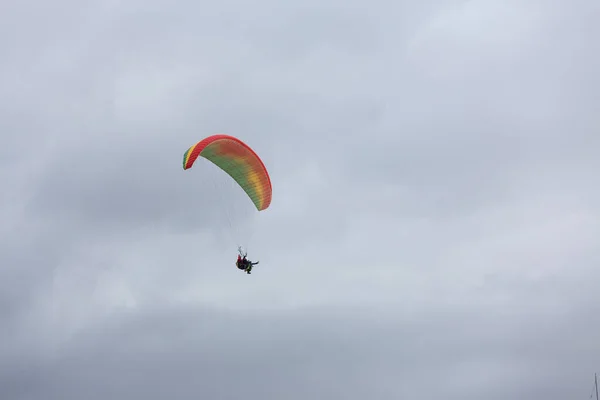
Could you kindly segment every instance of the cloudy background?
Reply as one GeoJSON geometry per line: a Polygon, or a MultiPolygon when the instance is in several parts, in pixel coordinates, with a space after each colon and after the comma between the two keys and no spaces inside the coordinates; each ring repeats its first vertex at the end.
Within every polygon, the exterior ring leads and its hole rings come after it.
{"type": "Polygon", "coordinates": [[[1,400],[192,399],[546,399],[589,399],[595,371],[600,370],[600,188],[599,3],[595,0],[356,1],[322,0],[201,3],[194,1],[6,0],[0,5],[0,171],[3,189],[0,193],[0,396],[1,400]],[[183,172],[180,158],[189,145],[217,131],[236,135],[255,147],[270,170],[274,188],[272,208],[257,215],[234,187],[226,185],[208,165],[183,172]],[[262,262],[249,277],[232,266],[239,240],[250,246],[250,257],[262,262]]]}

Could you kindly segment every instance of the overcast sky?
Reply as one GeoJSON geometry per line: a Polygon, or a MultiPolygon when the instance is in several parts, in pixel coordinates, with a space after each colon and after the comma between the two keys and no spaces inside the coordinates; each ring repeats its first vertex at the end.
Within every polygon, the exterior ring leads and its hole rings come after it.
{"type": "Polygon", "coordinates": [[[91,0],[4,0],[0,6],[0,180],[0,396],[1,400],[316,399],[370,400],[589,399],[595,371],[600,371],[600,54],[600,3],[596,0],[374,0],[241,1],[91,0]],[[215,132],[239,136],[260,154],[271,174],[274,202],[262,213],[210,163],[200,163],[183,172],[182,155],[189,146],[215,132]],[[237,244],[248,246],[250,259],[261,261],[250,276],[234,268],[237,244]]]}

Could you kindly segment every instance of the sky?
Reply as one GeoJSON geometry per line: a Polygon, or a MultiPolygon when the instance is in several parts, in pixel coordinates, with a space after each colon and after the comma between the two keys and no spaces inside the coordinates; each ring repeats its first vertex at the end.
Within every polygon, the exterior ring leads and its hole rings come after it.
{"type": "Polygon", "coordinates": [[[600,241],[600,80],[599,75],[600,3],[595,0],[489,0],[259,1],[65,0],[50,2],[4,0],[0,6],[0,180],[0,399],[13,400],[287,399],[448,399],[589,399],[600,363],[600,241]],[[238,136],[258,152],[269,170],[273,186],[272,206],[260,214],[227,177],[206,161],[184,172],[181,159],[187,147],[216,132],[238,136]],[[247,246],[250,259],[261,261],[250,276],[234,268],[237,245],[247,246]]]}

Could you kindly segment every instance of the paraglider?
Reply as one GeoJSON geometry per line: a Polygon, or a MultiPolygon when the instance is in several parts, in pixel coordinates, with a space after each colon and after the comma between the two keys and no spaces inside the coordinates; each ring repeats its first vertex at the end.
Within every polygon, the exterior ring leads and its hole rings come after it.
{"type": "Polygon", "coordinates": [[[246,274],[251,274],[251,271],[255,264],[256,265],[260,263],[258,262],[253,262],[247,259],[247,254],[242,252],[241,246],[238,250],[239,252],[236,263],[236,267],[241,270],[243,270],[248,273],[246,274]]]}
{"type": "MultiPolygon", "coordinates": [[[[208,137],[191,146],[183,155],[183,169],[186,170],[191,168],[199,157],[207,159],[226,173],[240,186],[259,212],[265,210],[270,206],[272,198],[272,188],[269,174],[263,162],[253,149],[236,137],[223,134],[216,134],[208,137]]],[[[253,263],[246,258],[246,253],[243,253],[240,246],[238,260],[236,266],[250,274],[251,268],[259,262],[253,263]]]]}

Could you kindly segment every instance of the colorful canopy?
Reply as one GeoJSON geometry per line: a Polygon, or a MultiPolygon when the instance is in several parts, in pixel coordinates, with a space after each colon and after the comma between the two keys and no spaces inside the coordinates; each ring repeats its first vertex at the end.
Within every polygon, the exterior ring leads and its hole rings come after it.
{"type": "Polygon", "coordinates": [[[183,169],[186,170],[192,167],[196,160],[200,156],[209,160],[231,176],[242,188],[253,202],[258,210],[261,211],[269,207],[272,197],[272,190],[270,178],[266,168],[257,154],[247,145],[239,139],[225,134],[217,134],[204,139],[189,148],[185,153],[183,159],[183,169]]]}

